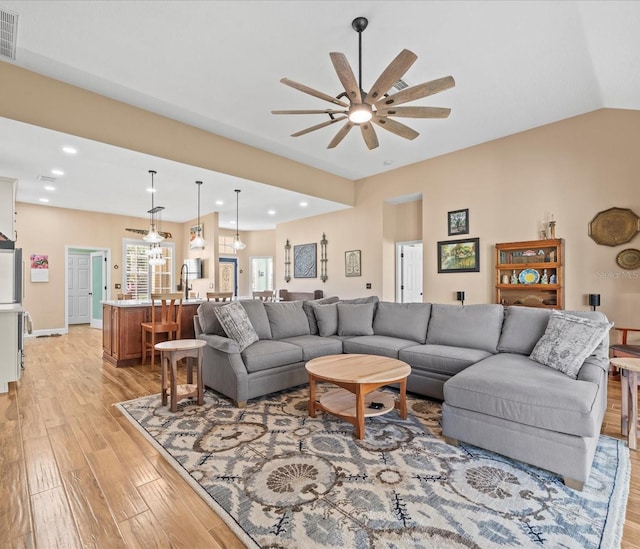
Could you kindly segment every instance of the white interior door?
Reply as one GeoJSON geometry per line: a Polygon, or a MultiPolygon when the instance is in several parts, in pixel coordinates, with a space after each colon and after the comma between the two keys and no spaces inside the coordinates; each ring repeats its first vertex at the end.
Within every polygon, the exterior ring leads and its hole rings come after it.
{"type": "Polygon", "coordinates": [[[90,253],[90,278],[91,282],[90,317],[90,325],[94,328],[102,329],[102,301],[107,299],[106,293],[107,287],[107,265],[106,252],[100,251],[90,253]]]}
{"type": "Polygon", "coordinates": [[[68,324],[79,324],[90,323],[90,259],[89,254],[68,254],[68,261],[67,283],[68,287],[68,324]]]}
{"type": "Polygon", "coordinates": [[[397,271],[396,275],[397,285],[397,301],[402,303],[423,302],[423,247],[422,242],[413,242],[409,243],[397,243],[397,271]]]}

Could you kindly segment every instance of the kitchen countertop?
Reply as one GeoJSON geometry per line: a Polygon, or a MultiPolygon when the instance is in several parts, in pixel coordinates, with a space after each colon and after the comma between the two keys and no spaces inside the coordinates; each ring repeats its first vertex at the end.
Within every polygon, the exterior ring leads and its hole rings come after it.
{"type": "Polygon", "coordinates": [[[13,303],[15,304],[0,304],[0,313],[16,313],[23,312],[23,308],[22,304],[17,304],[13,303]]]}
{"type": "MultiPolygon", "coordinates": [[[[109,300],[100,302],[104,305],[107,305],[115,307],[130,307],[151,306],[151,300],[135,300],[131,299],[129,300],[109,300]]],[[[200,298],[191,298],[187,299],[183,299],[182,304],[199,304],[207,301],[206,299],[200,298]]]]}

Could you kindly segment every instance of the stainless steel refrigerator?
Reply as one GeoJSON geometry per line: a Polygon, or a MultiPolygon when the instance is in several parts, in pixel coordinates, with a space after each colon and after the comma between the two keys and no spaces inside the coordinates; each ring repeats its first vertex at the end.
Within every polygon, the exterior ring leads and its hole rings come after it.
{"type": "Polygon", "coordinates": [[[20,379],[23,366],[24,346],[24,313],[22,308],[23,288],[23,265],[21,249],[0,249],[0,393],[8,392],[8,383],[20,379]]]}

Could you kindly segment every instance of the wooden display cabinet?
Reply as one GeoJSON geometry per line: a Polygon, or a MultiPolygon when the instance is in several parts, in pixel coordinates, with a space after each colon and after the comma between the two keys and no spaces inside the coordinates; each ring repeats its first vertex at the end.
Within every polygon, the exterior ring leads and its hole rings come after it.
{"type": "Polygon", "coordinates": [[[496,277],[495,282],[496,302],[506,306],[516,305],[534,307],[560,309],[564,309],[564,239],[553,239],[503,243],[496,244],[496,277]]]}

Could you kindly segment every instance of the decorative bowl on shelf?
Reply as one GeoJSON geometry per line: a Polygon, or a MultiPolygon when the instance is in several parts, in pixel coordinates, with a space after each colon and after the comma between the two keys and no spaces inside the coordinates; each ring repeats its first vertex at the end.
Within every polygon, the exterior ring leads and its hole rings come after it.
{"type": "Polygon", "coordinates": [[[534,269],[525,269],[518,274],[518,279],[521,284],[534,284],[538,283],[540,279],[540,275],[538,271],[534,269]]]}

